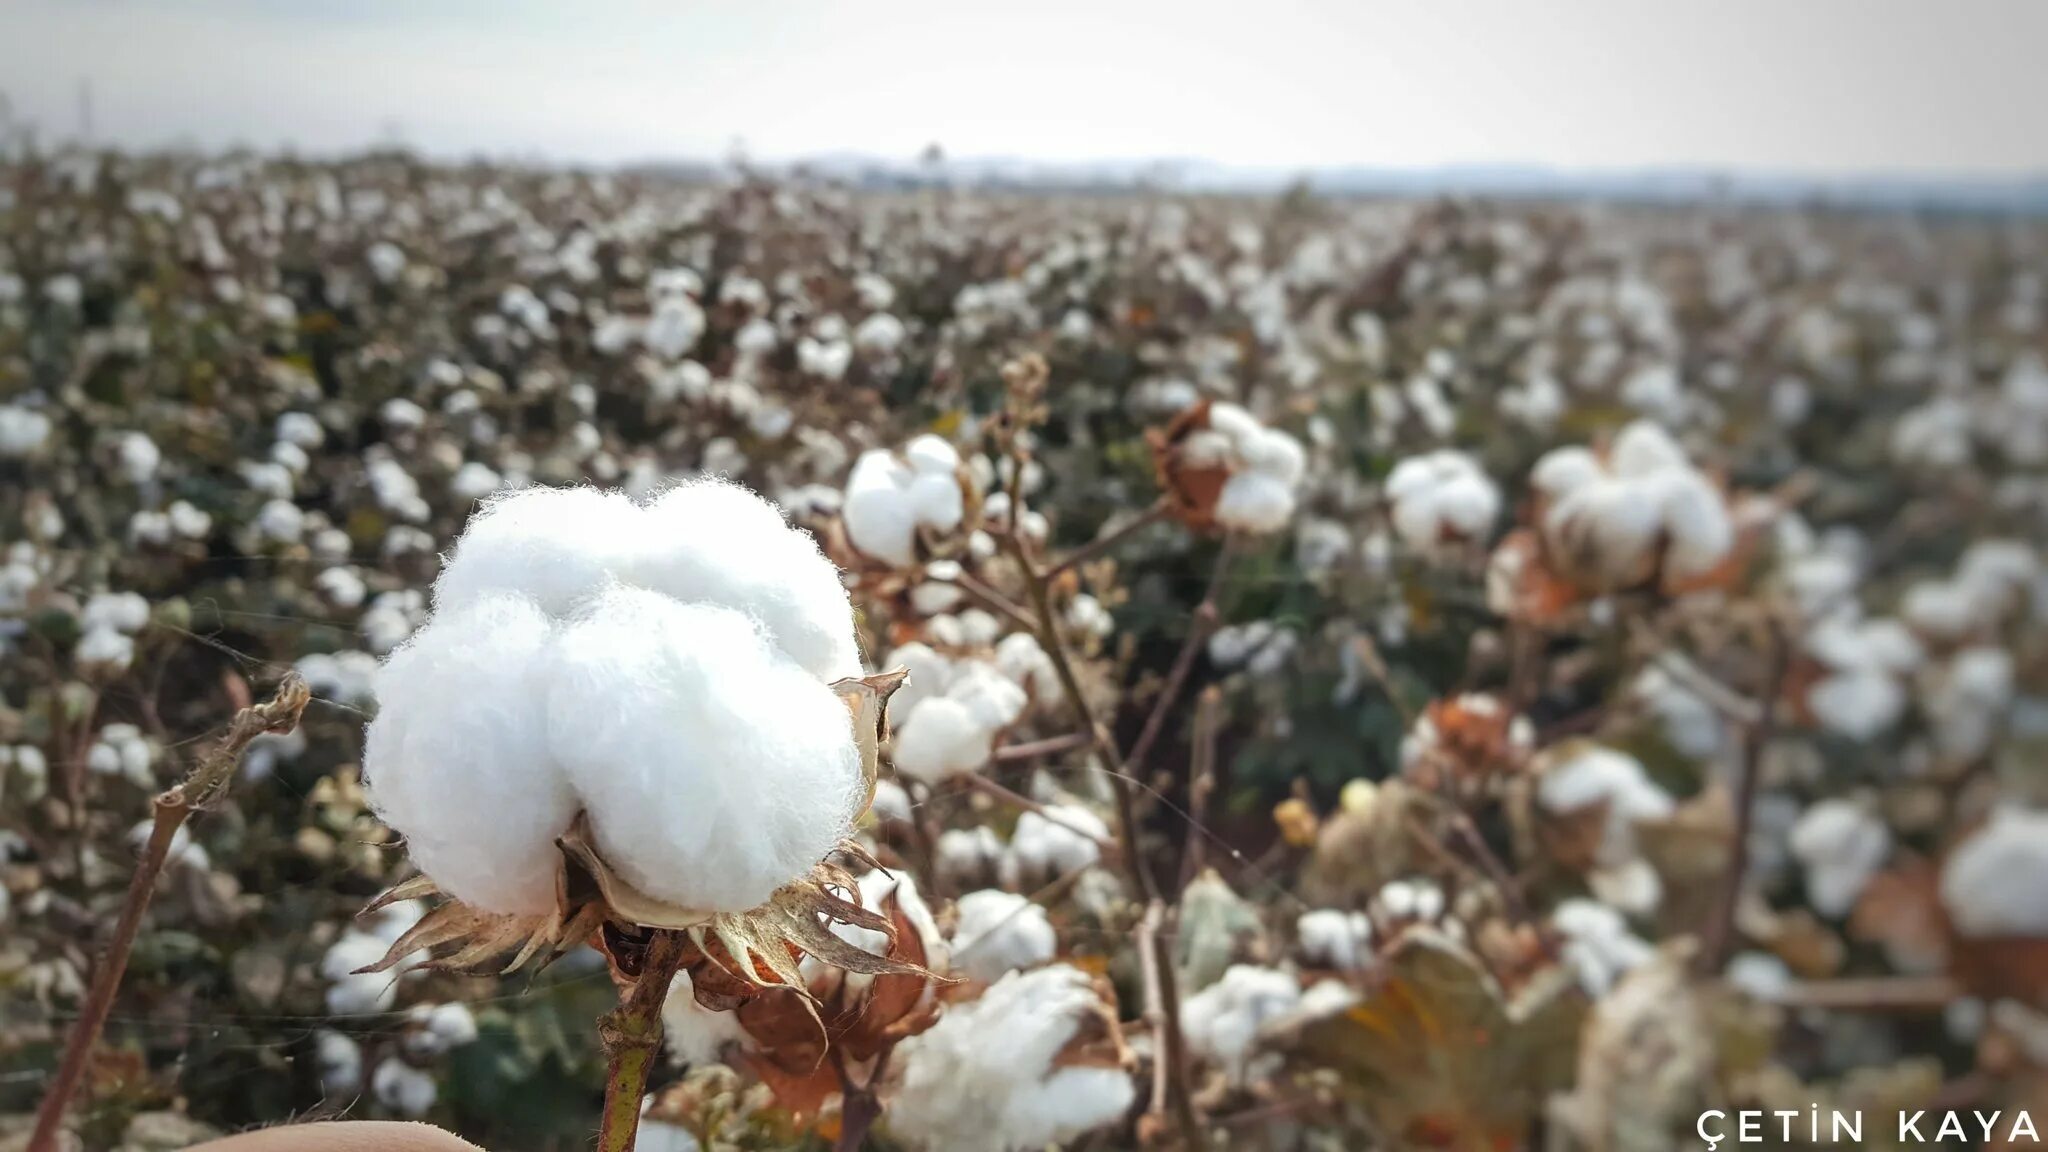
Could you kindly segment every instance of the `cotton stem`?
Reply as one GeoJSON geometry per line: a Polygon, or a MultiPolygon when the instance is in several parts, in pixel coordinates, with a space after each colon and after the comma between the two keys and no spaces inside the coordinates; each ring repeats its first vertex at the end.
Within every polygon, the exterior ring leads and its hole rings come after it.
{"type": "Polygon", "coordinates": [[[619,1006],[599,1021],[599,1032],[608,1063],[605,1098],[597,1152],[629,1152],[634,1147],[650,1069],[658,1054],[663,1036],[661,1008],[685,955],[688,938],[682,931],[656,929],[649,938],[639,974],[630,985],[621,986],[619,1006]]]}

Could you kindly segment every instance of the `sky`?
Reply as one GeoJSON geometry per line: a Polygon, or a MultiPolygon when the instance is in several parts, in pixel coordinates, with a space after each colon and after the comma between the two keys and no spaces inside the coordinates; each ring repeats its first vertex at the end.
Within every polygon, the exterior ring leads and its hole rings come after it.
{"type": "Polygon", "coordinates": [[[1065,161],[1180,159],[1282,169],[1523,164],[1593,172],[1686,166],[1792,175],[2030,176],[2048,174],[2048,2],[2026,0],[1445,0],[984,2],[980,0],[583,0],[574,4],[528,0],[0,0],[0,83],[16,123],[33,122],[46,139],[77,135],[88,88],[94,140],[130,146],[249,144],[327,155],[395,141],[431,153],[599,163],[725,157],[736,145],[766,161],[849,153],[908,159],[935,141],[950,155],[1065,161]]]}

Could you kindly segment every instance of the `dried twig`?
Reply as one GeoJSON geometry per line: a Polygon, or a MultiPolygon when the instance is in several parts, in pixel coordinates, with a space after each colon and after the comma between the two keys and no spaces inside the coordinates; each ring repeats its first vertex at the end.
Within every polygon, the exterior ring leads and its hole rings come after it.
{"type": "Polygon", "coordinates": [[[215,748],[200,760],[185,780],[154,798],[152,827],[104,956],[93,975],[92,983],[48,1092],[40,1106],[27,1152],[55,1152],[63,1118],[110,1012],[141,923],[177,832],[192,813],[214,806],[224,796],[246,749],[259,735],[288,733],[296,727],[311,695],[305,681],[295,672],[287,673],[268,702],[240,710],[215,748]]]}
{"type": "Polygon", "coordinates": [[[1206,839],[1200,832],[1204,825],[1208,802],[1216,786],[1215,770],[1216,746],[1221,724],[1221,691],[1212,685],[1197,696],[1185,818],[1191,830],[1184,845],[1179,887],[1182,891],[1200,874],[1204,863],[1206,839]]]}

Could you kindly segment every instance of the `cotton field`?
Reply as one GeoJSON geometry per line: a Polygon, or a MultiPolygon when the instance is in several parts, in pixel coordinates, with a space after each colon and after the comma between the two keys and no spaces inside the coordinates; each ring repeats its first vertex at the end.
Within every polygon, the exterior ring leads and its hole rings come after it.
{"type": "Polygon", "coordinates": [[[485,1148],[963,1152],[1159,1149],[1660,1149],[1692,1146],[1704,1113],[1991,1115],[1985,1147],[2030,1147],[2048,1109],[2048,228],[2030,218],[1750,207],[991,191],[933,185],[884,191],[734,166],[712,177],[428,163],[394,152],[337,162],[51,150],[0,168],[0,1148],[162,1150],[287,1121],[423,1120],[485,1148]]]}

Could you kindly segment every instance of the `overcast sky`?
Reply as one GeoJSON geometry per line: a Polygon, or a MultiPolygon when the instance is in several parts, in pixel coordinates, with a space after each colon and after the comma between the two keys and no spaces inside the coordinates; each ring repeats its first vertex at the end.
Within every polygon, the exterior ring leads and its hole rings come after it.
{"type": "Polygon", "coordinates": [[[1895,173],[2001,175],[2048,173],[2048,3],[2041,0],[1454,0],[1206,3],[1202,0],[1039,0],[1025,5],[966,0],[755,0],[739,3],[607,0],[187,0],[0,0],[0,91],[49,137],[74,134],[87,81],[96,138],[127,145],[250,143],[328,153],[396,139],[434,153],[516,155],[587,161],[723,156],[737,139],[761,159],[846,151],[907,158],[935,140],[951,154],[1060,160],[1186,158],[1262,167],[1525,163],[1586,170],[1686,165],[1805,174],[1895,173]]]}

